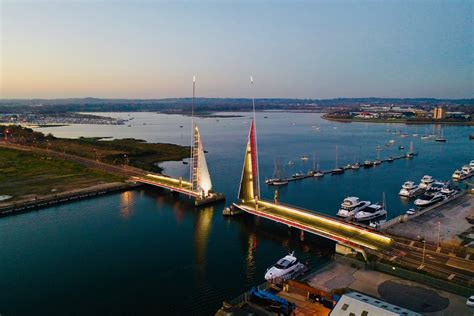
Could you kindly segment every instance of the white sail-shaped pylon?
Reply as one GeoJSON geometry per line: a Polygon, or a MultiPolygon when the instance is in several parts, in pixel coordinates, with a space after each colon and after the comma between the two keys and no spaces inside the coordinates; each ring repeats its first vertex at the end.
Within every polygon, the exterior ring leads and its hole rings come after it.
{"type": "Polygon", "coordinates": [[[193,191],[198,191],[203,197],[207,196],[209,192],[212,188],[212,184],[206,161],[205,156],[204,150],[202,144],[198,127],[196,125],[194,128],[193,146],[192,157],[192,187],[193,191]]]}

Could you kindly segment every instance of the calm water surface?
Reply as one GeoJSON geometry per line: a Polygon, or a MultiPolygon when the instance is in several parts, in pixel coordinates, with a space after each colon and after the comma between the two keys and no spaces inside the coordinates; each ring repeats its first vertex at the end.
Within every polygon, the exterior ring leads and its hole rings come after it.
{"type": "MultiPolygon", "coordinates": [[[[168,194],[152,189],[142,189],[59,206],[38,211],[0,219],[0,277],[2,288],[0,299],[0,312],[10,314],[52,313],[57,314],[81,313],[102,314],[158,313],[163,314],[213,314],[223,300],[237,295],[253,285],[262,283],[265,269],[289,250],[295,250],[299,257],[317,267],[330,259],[332,243],[320,238],[307,236],[301,241],[298,231],[251,217],[223,218],[221,212],[224,205],[195,209],[187,198],[177,199],[168,194]]],[[[342,175],[299,181],[280,190],[281,201],[333,215],[344,197],[352,194],[373,201],[381,200],[385,191],[390,218],[402,213],[411,205],[396,195],[405,180],[418,181],[425,173],[447,181],[454,170],[474,158],[473,142],[469,142],[468,135],[473,133],[473,127],[445,126],[443,132],[448,141],[444,144],[420,140],[418,136],[402,139],[386,130],[423,134],[440,130],[439,126],[415,126],[357,123],[345,124],[322,121],[317,113],[257,113],[260,174],[262,180],[273,173],[275,156],[279,158],[287,175],[300,171],[306,171],[314,165],[311,159],[305,163],[299,158],[303,155],[319,155],[321,169],[332,169],[335,164],[336,144],[339,149],[339,163],[345,164],[360,160],[377,158],[376,145],[382,146],[381,158],[399,154],[398,146],[403,144],[407,149],[411,140],[420,155],[412,160],[401,160],[366,170],[349,171],[342,175]],[[396,145],[388,147],[383,146],[391,139],[396,139],[396,145]],[[291,168],[287,164],[289,159],[296,162],[291,168]]],[[[251,113],[242,113],[243,117],[197,119],[207,153],[208,163],[215,189],[226,194],[229,203],[237,194],[244,150],[251,113]]],[[[93,136],[134,137],[153,142],[167,142],[188,145],[190,141],[190,119],[184,116],[149,113],[106,113],[113,117],[132,118],[129,126],[94,126],[80,125],[39,130],[63,137],[93,136]]],[[[180,162],[163,163],[166,173],[176,176],[186,174],[188,167],[180,162]]],[[[263,184],[262,195],[271,199],[274,192],[263,184]]]]}

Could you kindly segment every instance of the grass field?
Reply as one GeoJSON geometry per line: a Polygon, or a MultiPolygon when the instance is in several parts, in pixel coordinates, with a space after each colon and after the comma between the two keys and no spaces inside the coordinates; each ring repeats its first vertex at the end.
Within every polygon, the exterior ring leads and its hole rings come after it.
{"type": "Polygon", "coordinates": [[[165,143],[148,143],[142,140],[134,139],[124,139],[106,140],[99,138],[82,138],[74,139],[58,138],[18,126],[0,126],[0,136],[7,134],[9,142],[17,143],[23,145],[44,148],[95,160],[98,159],[102,162],[119,165],[128,164],[148,171],[161,172],[161,168],[156,164],[164,161],[181,160],[190,156],[190,149],[187,147],[165,143]]]}
{"type": "Polygon", "coordinates": [[[29,152],[25,152],[11,149],[0,148],[0,195],[10,195],[14,197],[10,201],[22,198],[49,194],[87,187],[106,182],[111,182],[124,181],[123,177],[113,175],[85,167],[75,163],[51,158],[29,152]]]}

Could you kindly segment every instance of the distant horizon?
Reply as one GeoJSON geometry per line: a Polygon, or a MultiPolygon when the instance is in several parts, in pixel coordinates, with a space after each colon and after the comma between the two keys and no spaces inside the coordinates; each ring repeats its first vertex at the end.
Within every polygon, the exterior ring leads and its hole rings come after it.
{"type": "MultiPolygon", "coordinates": [[[[367,96],[365,97],[340,97],[318,98],[289,97],[255,97],[254,100],[332,100],[345,99],[349,100],[360,99],[374,99],[387,100],[391,99],[396,100],[448,100],[452,101],[467,100],[474,100],[474,97],[460,98],[448,98],[426,97],[381,97],[367,96]]],[[[56,101],[67,100],[83,100],[87,99],[102,100],[119,100],[132,101],[136,100],[147,101],[151,101],[185,99],[192,99],[192,96],[176,97],[148,98],[125,98],[103,97],[92,97],[69,97],[47,98],[39,98],[35,97],[31,98],[0,98],[0,101],[6,102],[7,101],[23,101],[46,100],[56,101]]],[[[253,97],[215,97],[199,96],[194,99],[242,99],[251,100],[253,97]]]]}
{"type": "Polygon", "coordinates": [[[51,0],[23,1],[4,0],[0,2],[0,99],[37,99],[77,98],[92,95],[97,98],[118,99],[154,99],[187,97],[191,95],[193,74],[197,76],[197,95],[218,98],[231,95],[235,98],[264,98],[283,94],[287,98],[305,99],[362,98],[368,95],[377,95],[381,98],[412,98],[467,99],[474,97],[474,75],[472,71],[474,2],[470,0],[436,1],[397,1],[347,0],[331,1],[227,2],[199,1],[168,2],[154,1],[74,1],[66,3],[51,0]],[[249,80],[251,74],[256,81],[252,88],[249,80]]]}

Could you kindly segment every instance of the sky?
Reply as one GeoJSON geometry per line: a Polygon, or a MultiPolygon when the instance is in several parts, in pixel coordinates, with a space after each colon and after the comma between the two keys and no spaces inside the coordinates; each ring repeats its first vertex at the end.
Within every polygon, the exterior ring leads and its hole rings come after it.
{"type": "Polygon", "coordinates": [[[0,0],[0,98],[57,98],[80,97],[119,98],[150,98],[189,97],[192,92],[192,76],[197,75],[197,97],[325,98],[348,97],[407,97],[474,98],[474,24],[474,1],[356,1],[188,1],[119,1],[91,0],[49,1],[0,0]],[[250,74],[256,83],[251,87],[249,81],[250,74]]]}

